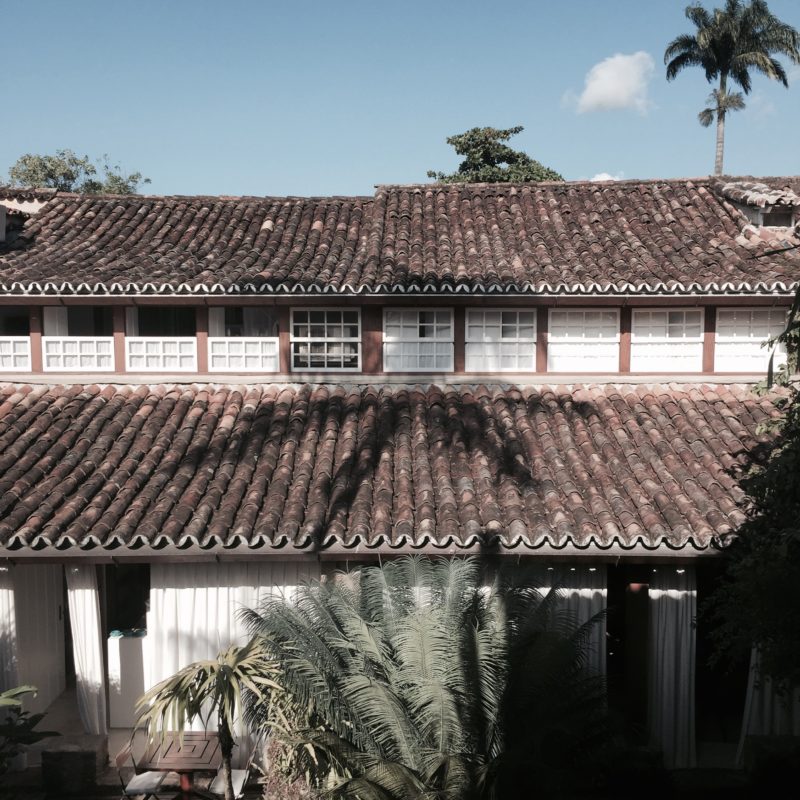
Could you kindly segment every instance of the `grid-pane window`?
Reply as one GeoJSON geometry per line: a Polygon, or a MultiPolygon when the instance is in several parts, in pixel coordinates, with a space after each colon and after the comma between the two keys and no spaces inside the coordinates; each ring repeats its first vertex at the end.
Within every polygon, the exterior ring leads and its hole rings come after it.
{"type": "Polygon", "coordinates": [[[0,371],[26,371],[31,369],[31,353],[30,340],[28,336],[0,336],[0,371]]]}
{"type": "Polygon", "coordinates": [[[332,370],[337,371],[358,371],[360,367],[361,343],[360,311],[356,310],[330,309],[292,309],[291,337],[292,369],[298,371],[332,370]]]}
{"type": "Polygon", "coordinates": [[[114,367],[114,341],[112,337],[72,336],[68,337],[46,336],[42,338],[43,356],[43,367],[44,371],[55,370],[79,370],[77,369],[111,371],[114,367]]]}
{"type": "Polygon", "coordinates": [[[619,315],[617,310],[567,310],[553,309],[549,315],[548,358],[548,370],[555,372],[583,371],[594,372],[617,372],[619,368],[619,315]]]}
{"type": "Polygon", "coordinates": [[[267,338],[233,337],[209,338],[208,342],[209,354],[209,368],[213,371],[242,371],[275,372],[279,371],[279,341],[277,337],[267,338]]]}
{"type": "MultiPolygon", "coordinates": [[[[767,368],[772,348],[762,346],[765,342],[781,333],[786,325],[787,312],[785,308],[738,308],[734,309],[718,309],[715,350],[715,371],[724,372],[764,372],[767,368]]],[[[775,366],[785,363],[786,351],[782,344],[776,348],[775,366]]]]}
{"type": "Polygon", "coordinates": [[[452,309],[428,309],[422,310],[389,308],[384,311],[384,369],[388,372],[405,372],[452,371],[454,358],[453,329],[453,320],[452,309]]]}
{"type": "Polygon", "coordinates": [[[631,371],[636,372],[698,372],[702,370],[703,343],[703,311],[699,309],[670,309],[666,310],[632,310],[631,352],[631,371]]]}
{"type": "Polygon", "coordinates": [[[471,372],[503,371],[510,372],[535,372],[536,348],[536,310],[468,310],[466,314],[465,369],[471,372]]]}

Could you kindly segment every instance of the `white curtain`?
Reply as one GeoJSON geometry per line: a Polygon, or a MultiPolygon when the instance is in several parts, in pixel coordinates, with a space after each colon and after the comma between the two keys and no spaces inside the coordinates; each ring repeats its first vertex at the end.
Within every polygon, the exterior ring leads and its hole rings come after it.
{"type": "Polygon", "coordinates": [[[68,310],[66,307],[52,306],[46,306],[43,310],[43,334],[46,336],[69,336],[68,323],[68,310]]]}
{"type": "Polygon", "coordinates": [[[755,647],[752,652],[742,728],[737,753],[737,765],[742,764],[745,741],[747,736],[800,736],[800,688],[788,694],[778,694],[769,677],[760,674],[760,655],[755,647]]]}
{"type": "MultiPolygon", "coordinates": [[[[545,594],[553,585],[557,588],[561,601],[561,607],[573,615],[578,623],[583,624],[607,607],[607,577],[605,565],[571,567],[561,565],[542,569],[539,590],[545,594]]],[[[606,675],[606,622],[605,617],[593,626],[588,642],[590,651],[588,662],[590,667],[595,674],[606,675]]]]}
{"type": "Polygon", "coordinates": [[[132,306],[130,307],[126,307],[126,318],[125,331],[128,336],[139,336],[139,322],[138,307],[132,306]]]}
{"type": "Polygon", "coordinates": [[[107,732],[104,663],[103,658],[103,639],[101,626],[99,600],[95,565],[70,566],[65,566],[76,678],[79,711],[86,733],[104,736],[107,732]]]}
{"type": "Polygon", "coordinates": [[[695,646],[696,586],[694,570],[690,568],[657,567],[649,584],[649,629],[648,720],[651,743],[663,752],[665,765],[669,768],[686,768],[695,766],[695,646]]]}
{"type": "MultiPolygon", "coordinates": [[[[292,596],[295,587],[305,580],[320,577],[317,564],[293,562],[245,562],[182,564],[153,564],[151,570],[150,597],[144,655],[144,681],[147,689],[194,661],[215,658],[218,652],[232,644],[245,644],[249,637],[237,614],[243,608],[254,608],[266,597],[272,595],[292,596]]],[[[239,760],[246,757],[243,746],[237,755],[239,760]]],[[[194,729],[203,729],[200,720],[193,723],[194,729]]],[[[242,731],[237,731],[237,740],[243,741],[242,731]]]]}
{"type": "Polygon", "coordinates": [[[12,565],[0,565],[0,691],[9,689],[18,685],[17,639],[16,634],[15,595],[12,565]]]}

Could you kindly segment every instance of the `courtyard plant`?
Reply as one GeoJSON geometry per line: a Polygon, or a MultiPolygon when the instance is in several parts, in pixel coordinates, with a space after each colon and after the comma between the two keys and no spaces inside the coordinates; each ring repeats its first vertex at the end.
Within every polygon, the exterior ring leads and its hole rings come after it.
{"type": "MultiPolygon", "coordinates": [[[[458,800],[529,797],[534,789],[539,796],[560,796],[581,786],[607,741],[605,687],[602,678],[587,672],[588,637],[598,618],[581,625],[564,610],[555,591],[540,595],[535,579],[520,567],[514,572],[501,570],[488,580],[479,560],[405,557],[380,566],[368,566],[301,586],[292,600],[271,598],[258,608],[244,612],[246,623],[277,667],[276,680],[307,713],[282,733],[297,754],[296,765],[326,797],[368,800],[435,798],[458,800]]],[[[275,728],[263,706],[250,709],[251,723],[256,729],[275,728]]]]}
{"type": "Polygon", "coordinates": [[[25,685],[0,692],[0,776],[6,772],[12,759],[25,752],[26,748],[46,738],[60,735],[56,732],[35,730],[44,717],[44,713],[33,714],[23,709],[22,703],[25,696],[31,694],[35,695],[37,690],[35,686],[25,685]]]}
{"type": "Polygon", "coordinates": [[[222,757],[222,773],[225,790],[225,800],[234,800],[231,770],[233,751],[236,744],[234,734],[242,717],[243,697],[249,694],[252,704],[267,702],[270,692],[279,688],[272,678],[273,669],[258,641],[254,639],[243,647],[234,645],[220,652],[216,659],[198,661],[190,664],[156,685],[142,696],[137,705],[137,728],[143,727],[151,740],[161,740],[171,732],[181,732],[198,719],[206,729],[215,723],[219,738],[222,757]]]}

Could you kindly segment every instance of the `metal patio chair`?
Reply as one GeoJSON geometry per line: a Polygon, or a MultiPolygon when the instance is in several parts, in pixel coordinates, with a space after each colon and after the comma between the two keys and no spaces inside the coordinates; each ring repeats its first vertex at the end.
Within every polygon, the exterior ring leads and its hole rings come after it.
{"type": "Polygon", "coordinates": [[[145,800],[152,798],[158,799],[157,793],[166,777],[166,773],[153,771],[139,771],[136,764],[130,744],[127,744],[116,756],[115,763],[123,793],[123,797],[143,796],[145,800]],[[133,768],[134,776],[126,782],[122,771],[127,768],[133,768]]]}

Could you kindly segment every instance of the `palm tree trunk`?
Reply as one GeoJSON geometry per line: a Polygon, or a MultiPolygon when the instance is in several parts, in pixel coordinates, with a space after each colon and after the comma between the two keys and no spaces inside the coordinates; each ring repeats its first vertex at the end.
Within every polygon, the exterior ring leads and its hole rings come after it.
{"type": "Polygon", "coordinates": [[[224,800],[235,800],[235,797],[232,782],[232,772],[231,765],[234,741],[231,732],[226,723],[220,714],[218,729],[219,738],[222,755],[222,776],[224,788],[224,800]]]}
{"type": "MultiPolygon", "coordinates": [[[[717,112],[716,146],[715,161],[715,175],[722,175],[723,171],[724,144],[725,126],[725,118],[726,112],[718,103],[717,112]]],[[[720,97],[724,97],[726,90],[726,80],[727,76],[723,73],[720,78],[720,97]]]]}

